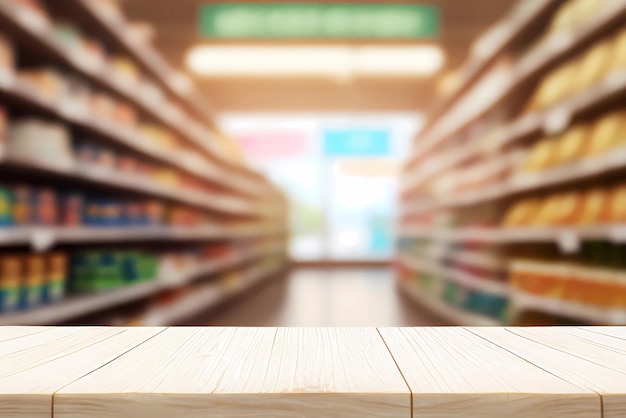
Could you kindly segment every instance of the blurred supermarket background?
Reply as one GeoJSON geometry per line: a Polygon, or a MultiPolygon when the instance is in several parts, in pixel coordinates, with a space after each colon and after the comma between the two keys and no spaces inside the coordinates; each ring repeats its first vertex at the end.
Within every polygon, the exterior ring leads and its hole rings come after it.
{"type": "Polygon", "coordinates": [[[626,119],[626,0],[444,0],[381,2],[224,2],[205,0],[0,0],[0,324],[249,325],[366,325],[370,326],[447,325],[626,324],[626,119]]]}

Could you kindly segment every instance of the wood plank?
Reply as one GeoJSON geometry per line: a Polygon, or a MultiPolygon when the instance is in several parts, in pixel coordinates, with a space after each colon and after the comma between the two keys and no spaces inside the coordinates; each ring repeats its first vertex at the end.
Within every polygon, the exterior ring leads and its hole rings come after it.
{"type": "Polygon", "coordinates": [[[262,391],[275,399],[276,412],[269,416],[314,418],[323,416],[340,418],[359,417],[410,417],[410,392],[382,339],[375,328],[279,328],[274,348],[262,391]]]}
{"type": "Polygon", "coordinates": [[[26,336],[43,332],[53,329],[52,327],[38,326],[25,327],[21,326],[6,326],[0,328],[0,342],[6,341],[19,338],[26,336]]]}
{"type": "Polygon", "coordinates": [[[594,333],[574,327],[524,328],[520,327],[518,328],[508,328],[511,332],[553,348],[574,355],[578,357],[626,374],[626,345],[622,339],[604,334],[594,333]]]}
{"type": "Polygon", "coordinates": [[[462,328],[380,328],[380,332],[413,393],[413,417],[442,418],[458,417],[471,418],[502,417],[517,418],[563,418],[599,418],[601,413],[597,394],[569,383],[539,368],[490,342],[462,328]]]}
{"type": "MultiPolygon", "coordinates": [[[[502,328],[471,328],[469,331],[486,339],[519,356],[543,369],[580,387],[586,387],[600,394],[603,405],[603,418],[621,418],[626,416],[626,374],[601,364],[579,357],[575,353],[586,352],[588,343],[580,342],[575,345],[571,353],[545,345],[539,341],[529,339],[502,328]]],[[[544,332],[549,333],[553,332],[554,328],[546,328],[544,332]]],[[[621,340],[621,344],[626,346],[626,340],[621,340]]],[[[593,333],[589,332],[590,336],[593,340],[593,333]]],[[[613,327],[616,331],[619,327],[613,327]]]]}
{"type": "Polygon", "coordinates": [[[162,329],[148,328],[139,329],[80,327],[54,328],[33,333],[34,328],[27,327],[8,331],[14,335],[24,335],[0,342],[0,416],[4,418],[48,418],[52,416],[53,394],[64,386],[91,372],[159,333],[162,329]]]}
{"type": "Polygon", "coordinates": [[[410,393],[376,329],[332,329],[328,328],[286,329],[264,328],[171,328],[144,344],[140,351],[130,353],[59,391],[55,397],[55,418],[75,418],[87,416],[101,418],[148,416],[158,418],[178,416],[183,412],[185,417],[321,417],[410,417],[410,393]]]}
{"type": "Polygon", "coordinates": [[[582,326],[577,328],[590,332],[606,335],[622,339],[626,339],[626,327],[622,326],[582,326]]]}
{"type": "MultiPolygon", "coordinates": [[[[615,381],[621,383],[622,390],[615,389],[611,382],[610,392],[602,395],[604,414],[604,418],[623,418],[626,414],[626,397],[624,393],[626,389],[626,342],[623,337],[613,336],[574,327],[553,327],[544,329],[536,328],[512,328],[511,332],[565,353],[567,353],[617,373],[622,376],[615,381]]],[[[604,382],[604,376],[596,376],[599,385],[604,382]]],[[[623,336],[623,331],[617,332],[623,336]]],[[[607,329],[603,332],[612,332],[607,329]]]]}
{"type": "Polygon", "coordinates": [[[132,351],[59,391],[55,396],[54,418],[82,418],[86,416],[97,418],[143,417],[160,418],[169,418],[183,415],[188,418],[273,416],[256,414],[257,409],[261,410],[273,402],[271,398],[259,396],[269,362],[276,328],[224,328],[216,327],[200,328],[187,327],[183,328],[170,328],[142,345],[141,350],[132,351]]]}

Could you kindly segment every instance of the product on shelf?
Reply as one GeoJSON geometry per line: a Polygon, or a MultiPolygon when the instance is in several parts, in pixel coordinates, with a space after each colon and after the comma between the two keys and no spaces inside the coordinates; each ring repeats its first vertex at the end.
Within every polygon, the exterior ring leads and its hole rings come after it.
{"type": "Polygon", "coordinates": [[[126,85],[133,86],[137,86],[140,81],[140,74],[138,68],[132,60],[126,57],[116,56],[109,57],[109,65],[113,77],[120,82],[126,85]]]}
{"type": "Polygon", "coordinates": [[[556,151],[554,161],[554,165],[564,165],[577,160],[581,160],[586,154],[586,148],[589,138],[589,129],[588,125],[577,125],[570,129],[561,137],[557,140],[556,151]]]}
{"type": "Polygon", "coordinates": [[[32,309],[42,305],[57,302],[63,298],[68,277],[67,255],[57,252],[43,255],[33,254],[0,255],[0,313],[7,312],[32,309]]]}
{"type": "Polygon", "coordinates": [[[580,64],[577,70],[575,80],[575,90],[580,91],[586,89],[599,81],[606,74],[610,72],[612,65],[613,56],[617,51],[614,50],[614,44],[610,38],[599,42],[593,45],[590,49],[586,51],[580,59],[580,64]]]}
{"type": "Polygon", "coordinates": [[[608,309],[613,308],[626,308],[626,273],[622,271],[604,269],[569,263],[539,262],[531,260],[516,260],[511,265],[511,284],[516,290],[536,296],[558,299],[569,302],[595,306],[608,309]]]}
{"type": "Polygon", "coordinates": [[[5,108],[0,105],[0,160],[2,157],[2,150],[6,142],[8,126],[8,116],[5,108]]]}
{"type": "Polygon", "coordinates": [[[4,35],[0,32],[0,69],[6,69],[11,70],[15,68],[15,56],[13,46],[10,40],[4,35]]]}
{"type": "Polygon", "coordinates": [[[532,224],[534,218],[540,210],[542,204],[542,200],[537,198],[530,198],[519,201],[512,205],[506,213],[503,220],[502,225],[506,227],[513,227],[532,224]]]}
{"type": "Polygon", "coordinates": [[[552,20],[549,31],[552,33],[564,31],[576,28],[579,24],[583,24],[595,15],[602,11],[611,2],[606,0],[571,0],[564,3],[555,14],[552,20]]]}
{"type": "Polygon", "coordinates": [[[19,258],[15,256],[4,256],[0,258],[0,313],[5,312],[10,312],[18,309],[20,301],[20,292],[22,281],[22,266],[19,258]]]}
{"type": "Polygon", "coordinates": [[[41,162],[51,166],[67,169],[73,167],[73,158],[71,144],[71,139],[69,131],[65,125],[32,118],[27,118],[13,121],[9,124],[8,137],[8,147],[7,151],[10,156],[22,159],[41,162]]]}
{"type": "Polygon", "coordinates": [[[89,293],[105,291],[125,285],[156,279],[157,275],[157,258],[153,255],[138,251],[120,251],[106,250],[100,251],[91,250],[87,251],[80,251],[72,256],[71,267],[71,290],[80,293],[89,293]]]}
{"type": "Polygon", "coordinates": [[[623,132],[623,128],[626,127],[626,111],[625,110],[614,111],[608,114],[604,115],[594,122],[591,134],[591,139],[587,147],[589,156],[591,157],[603,154],[613,148],[624,145],[624,141],[626,141],[626,136],[623,132]]]}

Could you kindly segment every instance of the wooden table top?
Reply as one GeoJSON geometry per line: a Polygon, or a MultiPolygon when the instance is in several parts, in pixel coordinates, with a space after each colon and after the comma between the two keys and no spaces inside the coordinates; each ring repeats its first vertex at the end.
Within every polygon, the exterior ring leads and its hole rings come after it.
{"type": "Polygon", "coordinates": [[[229,328],[221,327],[135,328],[92,327],[0,327],[0,418],[50,418],[189,417],[196,418],[228,417],[306,418],[331,417],[522,418],[626,418],[626,327],[470,328],[229,328]]]}

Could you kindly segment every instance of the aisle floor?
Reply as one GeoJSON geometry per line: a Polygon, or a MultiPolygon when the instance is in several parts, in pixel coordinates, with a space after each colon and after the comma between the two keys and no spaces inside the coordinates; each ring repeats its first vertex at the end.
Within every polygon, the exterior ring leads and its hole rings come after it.
{"type": "Polygon", "coordinates": [[[321,269],[307,268],[293,270],[282,277],[267,283],[238,299],[218,312],[207,316],[201,323],[211,325],[240,326],[409,326],[450,325],[420,308],[397,291],[393,270],[384,268],[370,269],[321,269]]]}

